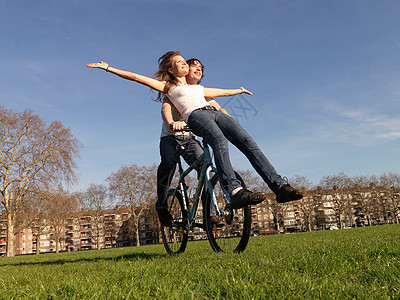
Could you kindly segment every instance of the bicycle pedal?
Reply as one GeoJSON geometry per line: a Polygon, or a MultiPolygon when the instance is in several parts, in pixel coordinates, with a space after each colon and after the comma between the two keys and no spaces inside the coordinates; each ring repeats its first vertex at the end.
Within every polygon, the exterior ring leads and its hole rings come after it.
{"type": "Polygon", "coordinates": [[[206,230],[206,228],[204,224],[200,223],[196,223],[195,222],[194,227],[202,228],[200,229],[206,230]]]}

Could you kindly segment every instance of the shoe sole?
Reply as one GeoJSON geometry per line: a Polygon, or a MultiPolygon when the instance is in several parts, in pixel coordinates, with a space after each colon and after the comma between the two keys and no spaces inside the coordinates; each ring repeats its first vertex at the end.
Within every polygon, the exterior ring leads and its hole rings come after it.
{"type": "Polygon", "coordinates": [[[266,195],[261,195],[263,196],[259,196],[252,200],[247,203],[246,203],[242,205],[237,206],[239,207],[235,207],[231,205],[232,208],[235,209],[239,209],[249,205],[256,205],[262,202],[266,199],[266,195]]]}
{"type": "Polygon", "coordinates": [[[280,203],[285,203],[293,201],[299,200],[303,198],[303,195],[298,195],[300,196],[297,196],[293,198],[286,199],[280,200],[276,199],[277,202],[280,203]]]}

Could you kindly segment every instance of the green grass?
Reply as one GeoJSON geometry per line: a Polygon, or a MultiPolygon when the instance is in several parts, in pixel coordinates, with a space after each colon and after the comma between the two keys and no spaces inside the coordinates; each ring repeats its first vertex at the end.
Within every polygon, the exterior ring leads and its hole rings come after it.
{"type": "Polygon", "coordinates": [[[400,299],[400,225],[385,226],[259,237],[252,237],[245,252],[240,254],[219,254],[213,253],[207,241],[189,243],[185,253],[177,256],[167,256],[162,245],[123,248],[93,251],[23,256],[0,259],[0,298],[5,299],[157,299],[348,299],[400,299]]]}

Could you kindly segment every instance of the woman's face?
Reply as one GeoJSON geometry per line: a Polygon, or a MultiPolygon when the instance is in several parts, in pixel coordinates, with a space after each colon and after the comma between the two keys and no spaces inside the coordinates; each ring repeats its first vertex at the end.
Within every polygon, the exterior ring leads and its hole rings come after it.
{"type": "Polygon", "coordinates": [[[170,69],[169,67],[169,72],[173,74],[174,76],[179,77],[183,77],[187,75],[189,71],[189,67],[188,65],[182,56],[178,55],[175,56],[171,58],[172,67],[170,69]]]}

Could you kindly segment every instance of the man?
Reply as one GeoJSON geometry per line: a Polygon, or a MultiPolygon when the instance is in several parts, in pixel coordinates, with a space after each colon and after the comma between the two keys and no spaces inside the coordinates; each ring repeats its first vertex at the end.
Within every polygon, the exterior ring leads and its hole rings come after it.
{"type": "MultiPolygon", "coordinates": [[[[170,106],[163,104],[161,112],[163,120],[160,142],[160,149],[161,161],[157,171],[157,193],[158,199],[156,205],[156,209],[161,223],[165,226],[172,226],[172,218],[166,207],[167,196],[170,185],[175,172],[175,168],[180,155],[183,157],[186,162],[190,165],[198,159],[203,153],[203,149],[196,137],[192,132],[185,132],[181,131],[186,125],[178,111],[173,107],[171,112],[170,106]]],[[[189,72],[185,79],[189,85],[195,85],[199,83],[203,77],[204,65],[197,59],[190,59],[186,62],[189,66],[189,72]]],[[[211,105],[221,112],[228,114],[214,99],[207,99],[211,105]]],[[[166,98],[165,102],[169,102],[166,98]]]]}

